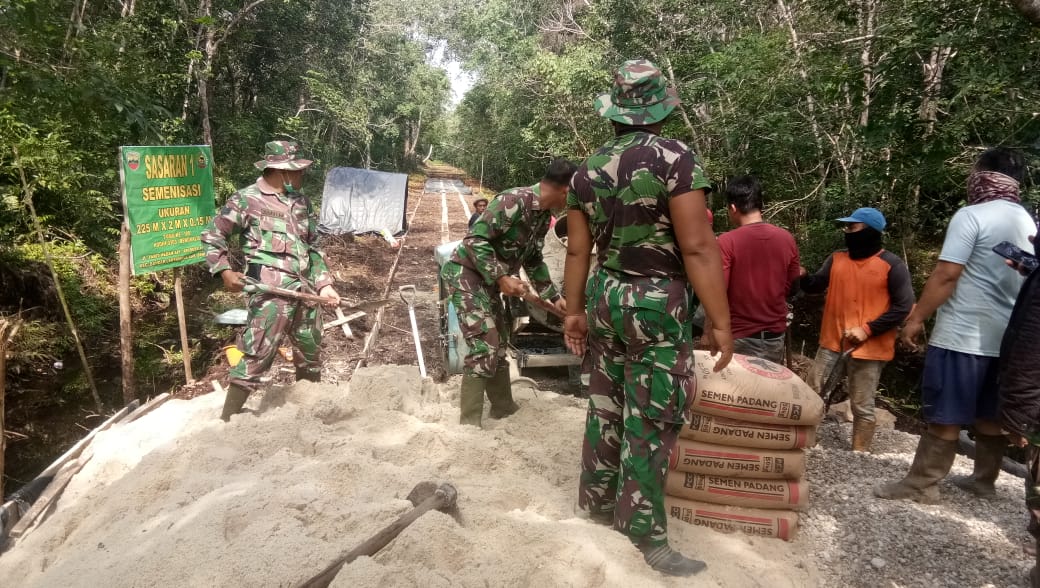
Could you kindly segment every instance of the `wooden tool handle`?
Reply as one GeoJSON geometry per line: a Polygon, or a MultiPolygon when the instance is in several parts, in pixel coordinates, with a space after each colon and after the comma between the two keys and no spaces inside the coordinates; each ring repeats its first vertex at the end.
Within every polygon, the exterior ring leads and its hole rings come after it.
{"type": "Polygon", "coordinates": [[[402,531],[426,512],[433,509],[445,509],[453,505],[457,499],[457,492],[454,487],[449,484],[442,484],[435,493],[410,511],[401,516],[394,522],[331,564],[320,573],[299,585],[298,588],[327,588],[343,566],[362,556],[372,556],[398,536],[402,531]]]}
{"type": "Polygon", "coordinates": [[[561,320],[565,318],[565,313],[556,308],[554,304],[542,298],[529,290],[522,298],[527,302],[535,305],[561,319],[561,320]]]}

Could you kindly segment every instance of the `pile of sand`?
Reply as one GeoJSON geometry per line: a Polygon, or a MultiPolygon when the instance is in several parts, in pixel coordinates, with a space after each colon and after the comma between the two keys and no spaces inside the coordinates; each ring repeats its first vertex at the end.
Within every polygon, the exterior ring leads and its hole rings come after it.
{"type": "MultiPolygon", "coordinates": [[[[213,394],[188,401],[171,401],[145,417],[97,436],[92,461],[74,478],[48,520],[0,558],[0,577],[7,586],[292,586],[314,574],[412,507],[404,497],[420,480],[450,481],[458,488],[463,527],[447,514],[428,512],[374,558],[361,558],[342,569],[333,586],[677,586],[691,583],[650,572],[635,548],[620,534],[574,516],[584,402],[543,391],[536,397],[518,392],[524,410],[504,421],[487,421],[485,430],[457,425],[457,383],[421,386],[415,367],[381,367],[358,370],[349,388],[305,383],[250,401],[260,413],[237,416],[227,426],[216,418],[223,399],[213,394]]],[[[809,545],[725,535],[675,522],[670,529],[673,546],[709,562],[709,570],[696,578],[697,586],[806,586],[819,584],[809,545]]]]}

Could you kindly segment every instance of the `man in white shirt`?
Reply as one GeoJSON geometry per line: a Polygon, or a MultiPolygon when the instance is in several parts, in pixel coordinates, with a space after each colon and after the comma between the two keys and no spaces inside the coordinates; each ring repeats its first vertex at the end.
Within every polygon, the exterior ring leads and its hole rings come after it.
{"type": "Polygon", "coordinates": [[[968,205],[960,209],[950,221],[939,260],[903,330],[902,343],[916,349],[926,321],[934,311],[939,310],[928,346],[922,380],[923,414],[929,429],[922,435],[909,473],[901,480],[875,489],[877,497],[935,503],[939,498],[938,483],[952,467],[960,426],[975,425],[977,453],[973,475],[952,480],[958,486],[979,496],[992,495],[1007,442],[1001,431],[998,416],[997,370],[1001,340],[1024,277],[1015,272],[1008,272],[1003,259],[991,249],[1000,242],[1009,241],[1024,249],[1032,250],[1028,237],[1036,233],[1036,223],[1019,203],[1019,185],[1027,173],[1021,153],[1000,147],[981,154],[968,180],[968,205]]]}

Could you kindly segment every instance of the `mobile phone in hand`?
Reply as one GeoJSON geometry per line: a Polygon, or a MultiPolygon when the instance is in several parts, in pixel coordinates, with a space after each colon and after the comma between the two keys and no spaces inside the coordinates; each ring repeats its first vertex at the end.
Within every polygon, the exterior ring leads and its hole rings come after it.
{"type": "Polygon", "coordinates": [[[1017,263],[1026,273],[1030,273],[1040,267],[1040,260],[1034,255],[1025,251],[1008,241],[1004,241],[993,247],[993,251],[1002,256],[1017,263]]]}

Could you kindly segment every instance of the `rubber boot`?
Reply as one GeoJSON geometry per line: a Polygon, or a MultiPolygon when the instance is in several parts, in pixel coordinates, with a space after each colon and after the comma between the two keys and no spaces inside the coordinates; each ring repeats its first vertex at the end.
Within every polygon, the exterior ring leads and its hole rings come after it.
{"type": "Polygon", "coordinates": [[[317,383],[321,382],[321,377],[320,368],[301,368],[297,367],[295,371],[296,380],[297,382],[305,380],[317,383]]]}
{"type": "Polygon", "coordinates": [[[232,383],[228,388],[221,418],[225,422],[229,421],[232,415],[240,413],[251,391],[247,387],[232,383]]]}
{"type": "Polygon", "coordinates": [[[1030,572],[1030,584],[1031,588],[1040,588],[1040,539],[1036,539],[1036,553],[1034,559],[1034,566],[1030,572]]]}
{"type": "Polygon", "coordinates": [[[489,379],[478,376],[470,375],[463,375],[460,394],[460,424],[480,427],[482,418],[485,386],[489,379]]]}
{"type": "Polygon", "coordinates": [[[643,550],[644,560],[654,570],[666,575],[682,577],[691,576],[706,569],[707,565],[705,562],[689,558],[674,550],[668,544],[643,550]]]}
{"type": "Polygon", "coordinates": [[[957,440],[944,440],[927,431],[921,436],[910,471],[902,480],[877,487],[873,492],[877,497],[887,499],[908,499],[927,504],[939,503],[939,493],[938,484],[947,474],[952,466],[955,457],[957,444],[957,440]]]}
{"type": "Polygon", "coordinates": [[[868,421],[856,418],[853,422],[852,439],[852,451],[861,452],[870,452],[871,447],[877,425],[875,421],[868,421]]]}
{"type": "Polygon", "coordinates": [[[996,494],[995,482],[1000,472],[1003,459],[1007,445],[1007,438],[1002,435],[990,435],[976,434],[975,440],[976,446],[976,451],[973,474],[968,476],[955,476],[950,479],[952,483],[963,490],[974,494],[980,497],[990,497],[996,494]]]}
{"type": "Polygon", "coordinates": [[[487,395],[491,405],[489,417],[495,419],[505,418],[517,412],[520,407],[513,399],[511,391],[511,382],[508,363],[500,361],[495,374],[487,383],[487,395]]]}

